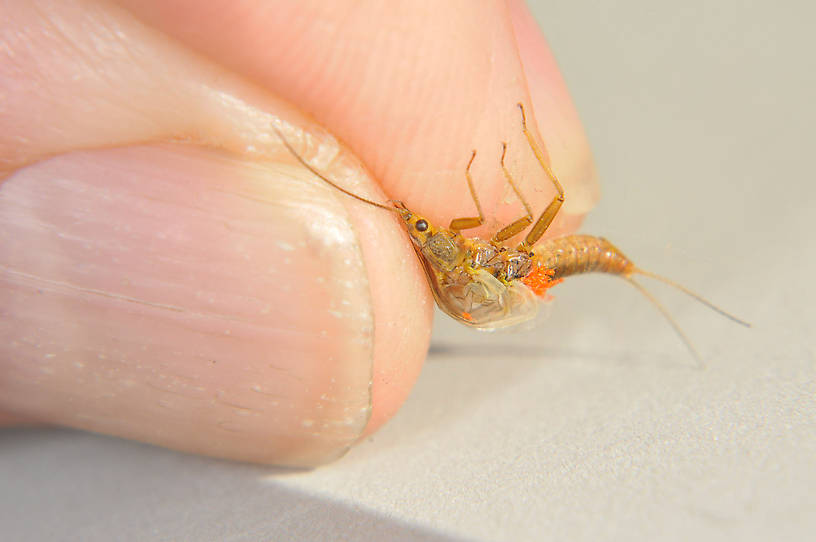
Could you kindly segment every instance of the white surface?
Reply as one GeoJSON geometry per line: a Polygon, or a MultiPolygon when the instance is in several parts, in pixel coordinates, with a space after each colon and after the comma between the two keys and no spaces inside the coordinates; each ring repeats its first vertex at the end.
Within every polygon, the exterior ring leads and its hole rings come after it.
{"type": "Polygon", "coordinates": [[[333,538],[351,540],[623,540],[804,540],[816,530],[816,365],[813,213],[816,195],[812,161],[816,87],[812,66],[814,9],[804,2],[709,3],[702,0],[673,4],[537,2],[535,8],[560,62],[593,143],[605,196],[583,230],[609,237],[642,266],[678,279],[756,324],[746,331],[658,284],[652,289],[665,300],[707,359],[707,368],[699,370],[658,313],[624,282],[604,277],[576,278],[555,289],[556,301],[544,326],[521,334],[479,335],[440,318],[428,362],[412,397],[391,424],[338,462],[312,472],[284,472],[193,457],[126,442],[62,430],[16,430],[0,433],[0,525],[17,539],[297,540],[333,538]]]}

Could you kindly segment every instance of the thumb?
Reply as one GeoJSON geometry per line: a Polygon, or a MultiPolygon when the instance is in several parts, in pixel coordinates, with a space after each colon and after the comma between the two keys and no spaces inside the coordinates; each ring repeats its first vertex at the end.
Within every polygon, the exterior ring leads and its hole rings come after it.
{"type": "Polygon", "coordinates": [[[395,390],[409,389],[427,347],[431,308],[420,271],[392,216],[360,205],[346,208],[347,198],[314,180],[279,144],[269,126],[275,122],[317,154],[328,174],[348,180],[356,191],[374,190],[374,183],[354,158],[316,125],[267,92],[188,51],[108,3],[62,2],[47,10],[35,3],[12,3],[1,28],[4,103],[0,129],[0,162],[8,172],[0,187],[0,409],[8,415],[116,435],[188,451],[236,459],[292,465],[314,465],[338,456],[360,437],[372,417],[372,371],[376,359],[404,368],[389,383],[395,390]],[[373,280],[397,281],[401,287],[375,297],[373,280]]]}

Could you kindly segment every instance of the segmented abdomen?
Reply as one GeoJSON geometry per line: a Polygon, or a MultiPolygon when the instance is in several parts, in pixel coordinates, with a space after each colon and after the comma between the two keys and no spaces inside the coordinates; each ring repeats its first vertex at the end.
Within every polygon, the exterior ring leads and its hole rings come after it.
{"type": "Polygon", "coordinates": [[[587,235],[571,235],[540,242],[534,250],[534,259],[540,264],[553,271],[552,280],[583,273],[596,272],[624,275],[630,274],[634,270],[634,266],[626,256],[618,249],[604,238],[587,235]]]}

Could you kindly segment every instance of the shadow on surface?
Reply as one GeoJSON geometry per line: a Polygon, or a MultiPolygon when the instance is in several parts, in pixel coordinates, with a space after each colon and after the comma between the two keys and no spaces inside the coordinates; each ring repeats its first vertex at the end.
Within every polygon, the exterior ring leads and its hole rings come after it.
{"type": "Polygon", "coordinates": [[[20,541],[37,540],[208,540],[231,541],[379,540],[452,542],[456,539],[352,505],[296,491],[275,483],[270,474],[289,472],[282,469],[232,463],[187,455],[127,441],[63,429],[17,429],[0,430],[0,519],[4,539],[20,541]]]}

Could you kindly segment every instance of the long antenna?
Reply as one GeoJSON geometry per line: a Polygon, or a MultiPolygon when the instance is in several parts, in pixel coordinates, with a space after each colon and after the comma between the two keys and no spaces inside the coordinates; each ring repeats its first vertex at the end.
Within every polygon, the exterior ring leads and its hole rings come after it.
{"type": "Polygon", "coordinates": [[[702,358],[689,338],[668,310],[654,295],[634,279],[632,275],[637,274],[655,279],[680,291],[701,303],[717,313],[742,326],[751,327],[751,324],[727,312],[691,290],[676,282],[661,275],[640,269],[630,263],[628,269],[619,275],[628,282],[653,304],[664,316],[700,366],[705,365],[702,358]]]}
{"type": "Polygon", "coordinates": [[[660,281],[682,292],[708,307],[712,310],[740,325],[750,328],[751,324],[722,309],[693,291],[672,280],[657,274],[637,268],[635,268],[632,272],[660,281]]]}
{"type": "Polygon", "coordinates": [[[359,201],[391,212],[398,212],[398,209],[362,197],[338,185],[313,167],[313,166],[306,162],[300,154],[296,152],[289,142],[278,128],[273,125],[272,127],[284,145],[297,160],[301,164],[307,169],[326,183],[341,192],[359,201]]]}
{"type": "Polygon", "coordinates": [[[698,363],[702,367],[704,364],[702,357],[693,345],[691,341],[670,313],[660,301],[644,287],[628,275],[620,275],[651,302],[663,315],[698,363]]]}

